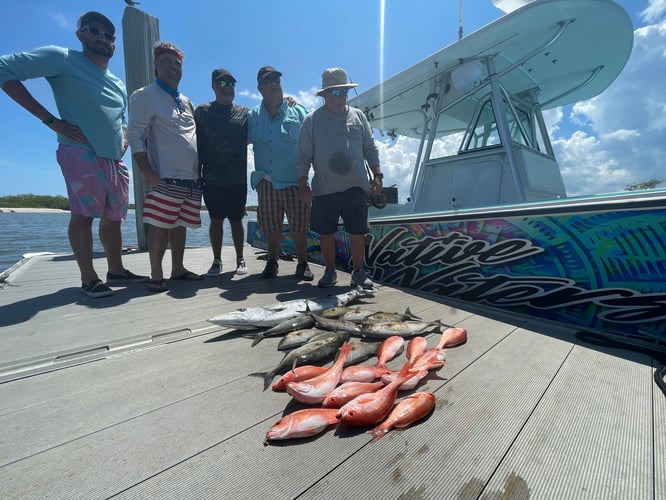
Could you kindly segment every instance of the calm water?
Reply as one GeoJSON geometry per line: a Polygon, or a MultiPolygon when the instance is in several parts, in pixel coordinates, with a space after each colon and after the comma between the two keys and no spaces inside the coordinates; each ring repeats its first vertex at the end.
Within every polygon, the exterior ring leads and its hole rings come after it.
{"type": "MultiPolygon", "coordinates": [[[[69,213],[11,213],[1,212],[0,217],[0,272],[4,271],[20,260],[24,254],[40,252],[71,253],[71,249],[67,235],[67,229],[69,221],[69,213]]],[[[187,245],[209,247],[208,235],[209,219],[207,212],[202,212],[202,226],[197,229],[187,229],[187,245]]],[[[124,246],[137,246],[137,239],[135,213],[132,209],[121,226],[124,246]]],[[[93,243],[95,252],[104,252],[97,235],[99,220],[96,219],[93,226],[93,243]]],[[[231,234],[228,221],[225,220],[223,245],[232,245],[231,234]]]]}

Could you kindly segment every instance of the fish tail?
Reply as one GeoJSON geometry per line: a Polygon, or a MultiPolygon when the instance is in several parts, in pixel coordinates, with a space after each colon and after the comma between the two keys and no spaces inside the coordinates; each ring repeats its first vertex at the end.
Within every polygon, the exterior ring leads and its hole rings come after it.
{"type": "Polygon", "coordinates": [[[400,371],[398,377],[398,378],[407,376],[408,375],[417,373],[417,372],[411,369],[411,365],[409,361],[407,361],[403,366],[400,371]]]}
{"type": "Polygon", "coordinates": [[[265,338],[261,333],[259,333],[254,336],[254,339],[251,345],[251,347],[252,347],[256,346],[259,342],[265,338]]]}
{"type": "Polygon", "coordinates": [[[389,429],[386,428],[381,425],[378,426],[368,431],[368,432],[373,436],[369,443],[374,443],[383,437],[388,433],[389,429]]]}
{"type": "Polygon", "coordinates": [[[404,315],[410,318],[416,319],[418,320],[422,319],[418,316],[414,315],[411,311],[409,307],[407,307],[405,311],[404,315]]]}
{"type": "Polygon", "coordinates": [[[275,372],[271,371],[269,372],[258,372],[250,373],[249,376],[258,377],[263,378],[264,382],[263,392],[264,390],[265,392],[270,385],[275,375],[275,372]]]}

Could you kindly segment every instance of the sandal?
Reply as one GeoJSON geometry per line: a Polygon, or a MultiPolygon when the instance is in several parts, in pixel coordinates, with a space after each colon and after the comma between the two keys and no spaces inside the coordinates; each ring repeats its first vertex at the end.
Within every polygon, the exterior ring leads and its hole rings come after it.
{"type": "Polygon", "coordinates": [[[147,286],[147,290],[154,293],[158,293],[168,291],[168,286],[165,279],[158,280],[152,280],[148,281],[147,286]]]}
{"type": "Polygon", "coordinates": [[[171,280],[192,281],[196,281],[203,280],[205,276],[196,274],[190,271],[186,271],[186,272],[182,274],[177,276],[173,276],[170,278],[171,280]]]}
{"type": "Polygon", "coordinates": [[[99,279],[95,279],[86,284],[82,283],[81,289],[84,294],[90,297],[97,298],[109,296],[113,295],[114,291],[106,285],[99,279]]]}

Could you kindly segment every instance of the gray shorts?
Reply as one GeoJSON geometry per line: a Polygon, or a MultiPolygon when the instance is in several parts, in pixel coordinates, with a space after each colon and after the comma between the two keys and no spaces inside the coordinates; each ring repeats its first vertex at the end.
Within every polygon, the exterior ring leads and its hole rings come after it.
{"type": "Polygon", "coordinates": [[[339,218],[341,217],[347,232],[356,235],[363,235],[369,232],[367,223],[368,211],[365,191],[359,187],[355,187],[342,192],[335,193],[313,197],[311,216],[311,226],[312,230],[321,234],[334,234],[337,230],[339,218]]]}

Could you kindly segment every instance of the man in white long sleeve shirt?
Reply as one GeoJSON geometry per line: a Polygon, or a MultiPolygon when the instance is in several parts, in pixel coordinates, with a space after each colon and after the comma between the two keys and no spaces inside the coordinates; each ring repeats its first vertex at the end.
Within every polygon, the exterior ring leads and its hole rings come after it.
{"type": "Polygon", "coordinates": [[[201,225],[200,214],[202,190],[199,175],[194,107],[190,100],[179,92],[178,86],[182,76],[183,53],[175,46],[166,42],[157,42],[154,47],[154,58],[156,81],[134,92],[130,98],[130,110],[128,136],[134,159],[150,189],[144,201],[143,220],[149,225],[148,242],[151,271],[151,279],[147,285],[150,292],[163,292],[169,289],[163,276],[162,261],[168,245],[171,250],[171,279],[193,281],[204,278],[186,269],[183,262],[186,239],[186,228],[195,228],[201,225]]]}

